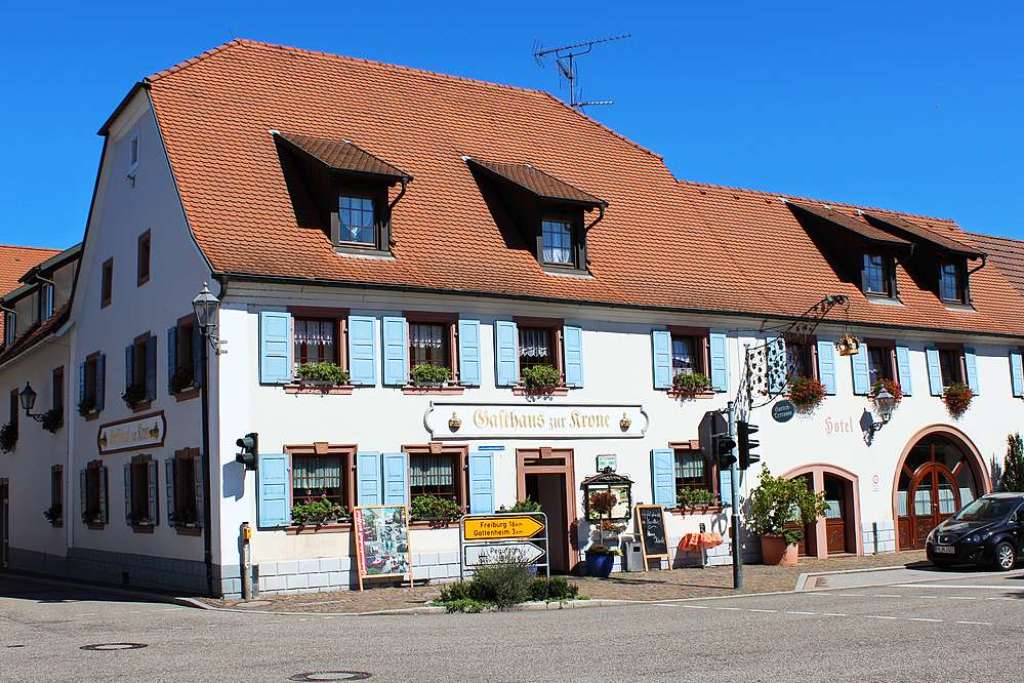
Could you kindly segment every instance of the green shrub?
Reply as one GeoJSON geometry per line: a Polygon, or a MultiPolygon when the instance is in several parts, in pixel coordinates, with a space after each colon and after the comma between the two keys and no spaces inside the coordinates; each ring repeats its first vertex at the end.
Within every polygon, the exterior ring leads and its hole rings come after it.
{"type": "Polygon", "coordinates": [[[533,580],[530,587],[531,598],[536,601],[563,601],[576,599],[578,596],[578,586],[570,582],[565,577],[554,577],[549,579],[543,578],[537,578],[533,580]]]}
{"type": "Polygon", "coordinates": [[[300,526],[307,525],[314,525],[319,526],[347,518],[346,509],[324,497],[318,500],[297,504],[293,506],[291,514],[293,523],[300,526]]]}
{"type": "Polygon", "coordinates": [[[772,476],[766,465],[762,465],[759,483],[749,496],[750,506],[747,516],[747,525],[758,535],[783,536],[788,544],[796,543],[803,538],[803,526],[812,523],[819,517],[823,516],[828,508],[824,498],[824,493],[816,493],[809,490],[806,482],[802,478],[790,479],[772,476]],[[795,528],[786,525],[793,521],[802,522],[795,528]]]}
{"type": "Polygon", "coordinates": [[[444,525],[456,520],[461,516],[461,511],[457,503],[450,499],[428,494],[421,494],[412,499],[410,510],[411,517],[416,520],[434,522],[444,525]]]}
{"type": "Polygon", "coordinates": [[[447,602],[443,605],[448,613],[479,613],[487,609],[489,605],[479,601],[467,598],[447,602]]]}
{"type": "Polygon", "coordinates": [[[703,506],[715,504],[717,499],[713,492],[706,489],[680,489],[677,494],[677,505],[681,508],[696,506],[703,506]]]}
{"type": "Polygon", "coordinates": [[[678,372],[673,379],[673,389],[677,392],[682,394],[693,395],[709,390],[711,385],[707,376],[701,373],[692,373],[678,372]]]}
{"type": "Polygon", "coordinates": [[[526,389],[532,391],[546,391],[558,386],[561,378],[558,370],[549,364],[540,364],[523,369],[521,375],[523,383],[526,389]]]}
{"type": "Polygon", "coordinates": [[[469,582],[459,581],[442,585],[440,592],[439,602],[446,603],[470,598],[470,586],[469,582]]]}
{"type": "Polygon", "coordinates": [[[414,367],[411,372],[411,379],[413,384],[417,386],[430,386],[443,384],[451,379],[451,372],[449,368],[431,363],[423,363],[414,367]]]}
{"type": "Polygon", "coordinates": [[[506,609],[514,605],[527,601],[531,598],[531,587],[533,579],[529,566],[522,560],[522,556],[518,551],[497,551],[493,560],[478,567],[469,587],[469,592],[472,599],[493,604],[499,609],[506,609]]]}
{"type": "Polygon", "coordinates": [[[524,500],[519,500],[512,506],[508,508],[502,506],[496,511],[499,513],[524,513],[541,512],[541,506],[539,502],[534,501],[528,497],[524,500]]]}
{"type": "Polygon", "coordinates": [[[296,376],[301,380],[313,382],[320,382],[338,385],[345,384],[349,381],[349,373],[341,369],[336,363],[330,362],[317,362],[315,363],[307,363],[299,365],[296,369],[296,376]]]}

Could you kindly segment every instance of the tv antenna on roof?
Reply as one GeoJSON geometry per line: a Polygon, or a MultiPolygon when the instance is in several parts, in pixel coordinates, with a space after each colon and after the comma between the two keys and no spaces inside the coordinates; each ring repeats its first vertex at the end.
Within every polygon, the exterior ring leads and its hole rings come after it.
{"type": "Polygon", "coordinates": [[[617,36],[601,38],[558,47],[544,49],[538,44],[535,49],[534,55],[539,65],[543,65],[544,59],[549,56],[554,56],[555,62],[561,76],[566,81],[569,95],[569,104],[572,108],[580,110],[587,106],[606,105],[614,104],[614,100],[596,100],[586,101],[582,100],[582,91],[578,84],[578,77],[576,59],[590,53],[595,45],[630,38],[630,33],[617,36]]]}

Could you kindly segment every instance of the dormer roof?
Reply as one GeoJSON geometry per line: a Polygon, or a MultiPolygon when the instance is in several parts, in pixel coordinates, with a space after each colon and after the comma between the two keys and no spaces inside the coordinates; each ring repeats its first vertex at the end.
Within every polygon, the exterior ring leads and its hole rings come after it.
{"type": "Polygon", "coordinates": [[[541,199],[577,204],[592,207],[607,206],[607,202],[592,195],[528,163],[507,163],[488,161],[476,158],[466,157],[467,162],[477,166],[492,174],[521,188],[541,199]]]}
{"type": "Polygon", "coordinates": [[[984,257],[984,252],[962,241],[935,231],[897,215],[884,215],[872,212],[863,212],[863,216],[870,221],[885,227],[908,234],[917,239],[926,242],[943,251],[973,259],[984,257]]]}
{"type": "Polygon", "coordinates": [[[836,227],[850,232],[872,243],[901,247],[909,247],[911,243],[907,240],[875,227],[864,221],[839,212],[827,206],[792,200],[782,200],[787,204],[801,211],[817,217],[836,227]]]}
{"type": "Polygon", "coordinates": [[[274,135],[300,152],[319,162],[331,170],[387,178],[411,180],[412,176],[347,140],[331,140],[313,136],[272,131],[274,135]]]}

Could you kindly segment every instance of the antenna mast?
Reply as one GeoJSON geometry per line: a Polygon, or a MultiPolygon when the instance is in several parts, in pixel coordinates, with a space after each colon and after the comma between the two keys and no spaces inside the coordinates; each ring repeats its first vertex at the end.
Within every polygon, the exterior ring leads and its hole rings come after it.
{"type": "Polygon", "coordinates": [[[582,101],[582,90],[578,84],[578,76],[576,64],[576,58],[590,53],[595,45],[630,38],[630,33],[618,36],[601,38],[558,47],[545,49],[538,46],[534,53],[535,58],[541,65],[545,57],[554,55],[556,65],[562,78],[566,80],[569,96],[569,104],[573,109],[581,110],[585,107],[599,105],[612,105],[614,100],[602,100],[582,101]]]}

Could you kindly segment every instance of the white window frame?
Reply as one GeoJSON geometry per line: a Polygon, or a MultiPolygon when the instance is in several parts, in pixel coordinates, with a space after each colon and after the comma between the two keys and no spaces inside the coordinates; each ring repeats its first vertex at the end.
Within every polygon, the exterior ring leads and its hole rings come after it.
{"type": "Polygon", "coordinates": [[[138,133],[133,133],[130,137],[128,143],[128,171],[129,175],[134,175],[139,165],[140,151],[140,142],[138,133]]]}

